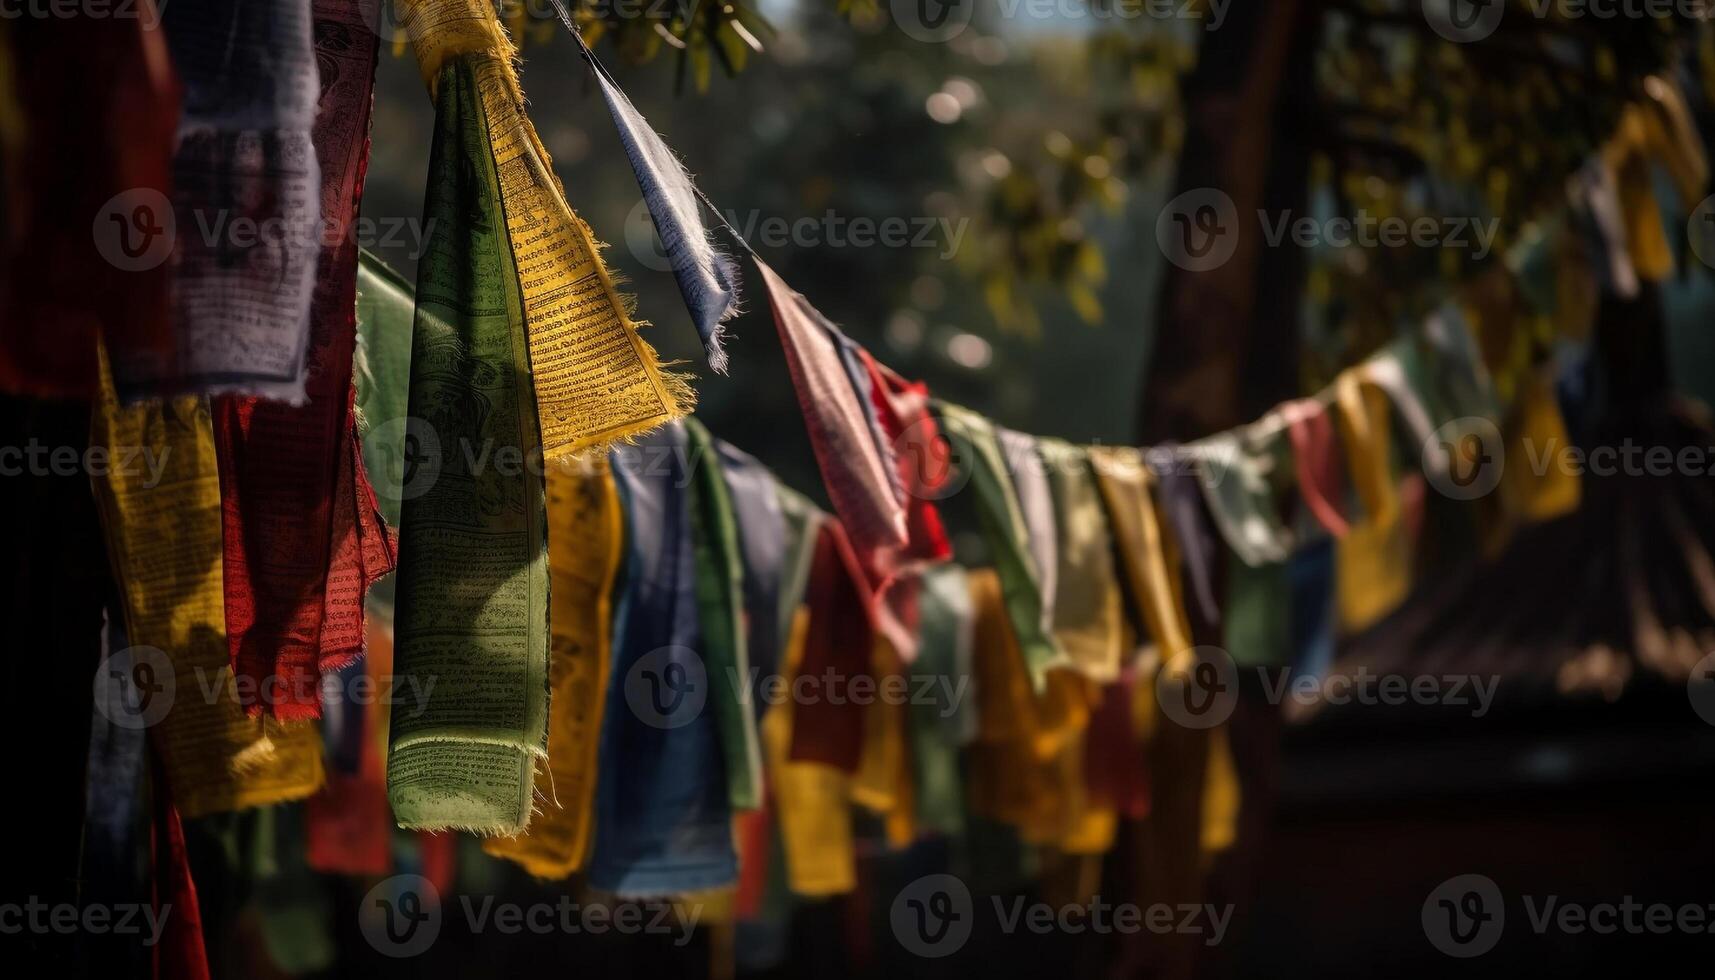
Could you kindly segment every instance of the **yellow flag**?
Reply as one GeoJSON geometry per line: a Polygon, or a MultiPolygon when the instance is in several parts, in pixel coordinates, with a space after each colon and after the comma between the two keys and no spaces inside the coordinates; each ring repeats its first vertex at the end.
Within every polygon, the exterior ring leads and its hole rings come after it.
{"type": "Polygon", "coordinates": [[[1337,416],[1352,483],[1363,506],[1362,519],[1353,521],[1349,533],[1337,542],[1336,589],[1342,629],[1353,632],[1367,627],[1400,605],[1411,589],[1411,553],[1408,527],[1404,521],[1392,463],[1392,406],[1384,390],[1363,380],[1361,367],[1343,372],[1335,382],[1337,416]]]}
{"type": "Polygon", "coordinates": [[[489,838],[483,842],[487,853],[516,861],[536,877],[563,878],[583,866],[594,834],[593,812],[599,742],[610,667],[612,594],[624,547],[623,516],[616,486],[605,456],[597,455],[548,467],[547,504],[550,587],[550,710],[547,757],[538,761],[537,791],[547,787],[551,798],[540,802],[526,832],[516,837],[489,838]]]}
{"type": "Polygon", "coordinates": [[[555,458],[645,432],[685,414],[694,406],[694,394],[683,376],[661,371],[655,351],[642,338],[630,314],[632,305],[600,258],[600,246],[583,220],[571,210],[551,169],[551,160],[524,111],[522,92],[513,68],[514,50],[488,0],[396,0],[401,19],[431,94],[448,59],[467,57],[477,78],[504,205],[507,233],[522,291],[530,360],[545,456],[555,458]]]}
{"type": "MultiPolygon", "coordinates": [[[[823,897],[850,893],[856,884],[851,812],[852,778],[838,768],[818,763],[789,761],[792,733],[792,702],[786,699],[770,708],[762,722],[761,731],[785,855],[788,887],[795,894],[807,897],[823,897]]],[[[809,622],[809,610],[800,606],[793,619],[781,669],[783,678],[789,685],[801,664],[809,622]]]]}
{"type": "Polygon", "coordinates": [[[281,724],[266,715],[249,718],[240,703],[230,664],[224,616],[220,488],[207,398],[188,397],[121,407],[104,350],[100,366],[101,396],[92,418],[91,445],[106,447],[109,460],[143,460],[150,465],[114,465],[94,480],[113,570],[121,592],[133,672],[121,682],[136,683],[149,699],[135,702],[161,760],[172,799],[184,818],[305,798],[323,783],[321,736],[313,722],[281,724]]]}

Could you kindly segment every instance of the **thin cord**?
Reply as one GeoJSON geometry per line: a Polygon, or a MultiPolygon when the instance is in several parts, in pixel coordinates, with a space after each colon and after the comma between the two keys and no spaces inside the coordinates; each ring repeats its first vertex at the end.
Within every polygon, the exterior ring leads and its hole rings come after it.
{"type": "MultiPolygon", "coordinates": [[[[618,82],[604,66],[582,36],[563,0],[549,0],[555,9],[562,24],[574,38],[579,46],[582,54],[593,70],[624,98],[624,93],[618,82]]],[[[761,261],[760,256],[747,240],[731,223],[724,214],[694,180],[686,179],[700,201],[720,225],[754,260],[761,261]]]]}

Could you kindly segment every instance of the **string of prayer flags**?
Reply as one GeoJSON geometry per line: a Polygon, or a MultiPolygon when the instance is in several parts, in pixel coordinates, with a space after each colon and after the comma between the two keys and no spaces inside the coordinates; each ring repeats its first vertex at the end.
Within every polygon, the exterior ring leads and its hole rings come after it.
{"type": "MultiPolygon", "coordinates": [[[[412,326],[415,304],[414,286],[367,251],[361,253],[357,276],[357,343],[354,357],[355,417],[359,425],[364,469],[371,480],[381,515],[387,527],[399,527],[401,503],[406,491],[408,469],[415,476],[415,449],[411,460],[406,459],[412,326]]],[[[391,606],[391,580],[386,580],[386,603],[391,606]]]]}
{"type": "MultiPolygon", "coordinates": [[[[356,765],[344,772],[337,764],[328,772],[325,784],[304,802],[305,860],[309,868],[324,873],[359,875],[387,875],[393,868],[391,848],[393,820],[388,804],[385,773],[387,709],[378,697],[366,704],[348,695],[342,705],[350,728],[349,737],[356,742],[356,765]]],[[[391,625],[378,615],[368,621],[369,634],[363,658],[354,666],[371,690],[384,691],[393,673],[391,625]]],[[[323,719],[324,727],[343,713],[329,708],[323,719]]]]}
{"type": "Polygon", "coordinates": [[[1142,680],[1148,673],[1134,663],[1127,665],[1116,680],[1102,687],[1098,701],[1092,709],[1084,756],[1084,777],[1091,804],[1108,808],[1129,820],[1141,820],[1149,815],[1151,789],[1149,780],[1148,759],[1144,744],[1149,729],[1137,721],[1134,704],[1140,701],[1153,709],[1155,694],[1152,684],[1142,680]]]}
{"type": "MultiPolygon", "coordinates": [[[[467,130],[467,160],[492,180],[464,188],[485,200],[459,200],[460,209],[448,219],[455,228],[470,213],[491,213],[497,221],[496,240],[510,253],[504,280],[481,278],[484,289],[522,293],[523,308],[516,318],[526,332],[543,453],[550,459],[628,439],[685,414],[694,406],[694,394],[684,378],[661,370],[654,350],[643,340],[631,315],[632,304],[599,256],[600,248],[586,224],[572,211],[551,168],[551,160],[524,111],[523,94],[513,68],[515,52],[488,0],[398,0],[397,6],[425,82],[441,113],[448,109],[446,86],[467,88],[478,107],[457,117],[467,130]]],[[[461,183],[432,177],[429,192],[431,203],[461,183]]]]}
{"type": "MultiPolygon", "coordinates": [[[[751,667],[761,676],[771,675],[779,669],[780,657],[790,619],[783,606],[791,573],[789,555],[794,543],[775,477],[761,462],[728,443],[713,439],[718,463],[737,526],[742,570],[742,589],[745,626],[745,646],[751,667]]],[[[760,698],[756,704],[758,714],[764,706],[760,698]]],[[[801,582],[796,593],[802,595],[801,582]]]]}
{"type": "Polygon", "coordinates": [[[1089,447],[1090,460],[1118,556],[1117,566],[1134,608],[1162,662],[1170,661],[1193,645],[1191,628],[1185,610],[1178,554],[1172,546],[1173,539],[1163,528],[1162,515],[1152,490],[1153,474],[1137,452],[1121,447],[1089,447]]]}
{"type": "MultiPolygon", "coordinates": [[[[894,849],[904,849],[915,839],[915,804],[907,728],[909,723],[908,706],[900,699],[883,696],[854,695],[854,700],[863,700],[862,747],[852,786],[852,800],[881,818],[886,843],[894,849]]],[[[900,689],[906,680],[905,666],[883,634],[876,633],[872,640],[869,674],[876,692],[900,689]]]]}
{"type": "Polygon", "coordinates": [[[964,831],[964,788],[959,766],[961,748],[975,737],[976,714],[969,686],[973,664],[973,612],[966,570],[950,563],[930,569],[923,574],[920,656],[911,666],[913,691],[933,690],[934,698],[912,698],[910,723],[917,825],[926,832],[958,837],[964,831]]]}
{"type": "Polygon", "coordinates": [[[866,349],[857,349],[871,379],[875,406],[884,445],[898,447],[896,455],[900,478],[899,487],[904,492],[910,548],[905,557],[913,569],[950,559],[951,547],[933,501],[944,495],[953,470],[932,411],[929,391],[924,383],[908,381],[875,359],[866,349]]]}
{"type": "Polygon", "coordinates": [[[1027,536],[1026,541],[1035,572],[1042,608],[1043,630],[1051,631],[1055,616],[1059,561],[1058,557],[1054,503],[1044,462],[1038,452],[1036,439],[1028,434],[1000,426],[994,426],[999,446],[1005,457],[1027,536]]]}
{"type": "MultiPolygon", "coordinates": [[[[725,324],[739,312],[740,285],[736,263],[716,246],[714,235],[702,219],[700,196],[682,162],[663,142],[587,47],[582,48],[615,124],[675,278],[706,351],[710,368],[721,375],[727,372],[729,358],[723,347],[725,324]]],[[[582,47],[583,41],[575,27],[568,26],[582,47]]]]}
{"type": "Polygon", "coordinates": [[[802,494],[783,484],[776,482],[775,491],[786,526],[786,542],[785,559],[782,567],[779,611],[780,647],[783,657],[787,641],[791,636],[798,611],[804,604],[809,588],[822,524],[831,518],[802,494]]]}
{"type": "Polygon", "coordinates": [[[1422,478],[1417,473],[1403,479],[1395,472],[1393,437],[1395,409],[1426,444],[1432,428],[1417,397],[1404,382],[1396,360],[1378,370],[1374,360],[1350,368],[1335,379],[1335,403],[1352,480],[1365,514],[1338,543],[1337,589],[1342,631],[1355,632],[1369,626],[1401,603],[1411,589],[1414,524],[1420,511],[1406,506],[1414,498],[1421,500],[1422,478]]]}
{"type": "Polygon", "coordinates": [[[321,86],[311,143],[322,172],[319,228],[328,236],[319,251],[309,316],[310,354],[304,389],[308,401],[295,405],[241,396],[220,396],[213,401],[216,448],[221,470],[226,613],[231,654],[237,675],[273,693],[247,708],[293,719],[320,716],[316,685],[323,672],[336,670],[360,657],[363,647],[363,597],[370,584],[394,567],[393,545],[381,527],[356,438],[352,413],[358,247],[353,233],[367,162],[369,117],[378,40],[357,5],[345,0],[314,0],[315,55],[320,65],[321,86]]]}
{"type": "Polygon", "coordinates": [[[790,758],[795,761],[816,762],[853,774],[858,770],[863,750],[863,707],[847,697],[834,697],[834,688],[848,689],[855,679],[869,678],[874,639],[869,596],[862,570],[840,521],[828,518],[819,524],[807,589],[807,600],[812,612],[804,644],[799,673],[812,678],[821,696],[793,713],[790,758]]]}
{"type": "Polygon", "coordinates": [[[874,407],[867,387],[860,392],[847,365],[849,340],[801,294],[791,289],[769,266],[758,261],[798,400],[830,499],[861,562],[877,550],[903,548],[908,542],[907,520],[898,485],[898,471],[890,456],[885,455],[872,422],[874,407]]]}
{"type": "Polygon", "coordinates": [[[1078,829],[1085,798],[1082,773],[1083,735],[1088,726],[1093,693],[1088,681],[1071,670],[1050,669],[1038,685],[1018,647],[1018,636],[1001,581],[992,569],[969,574],[975,628],[975,688],[981,728],[971,751],[970,812],[1012,825],[1026,844],[1053,845],[1078,829]]]}
{"type": "Polygon", "coordinates": [[[1278,410],[1285,422],[1295,468],[1296,480],[1306,508],[1329,534],[1337,539],[1349,531],[1349,523],[1343,511],[1346,492],[1346,485],[1334,429],[1333,417],[1326,406],[1314,399],[1301,399],[1283,404],[1278,410]]]}
{"type": "Polygon", "coordinates": [[[874,596],[876,626],[903,660],[909,664],[916,656],[918,592],[923,571],[952,557],[952,549],[934,501],[944,496],[953,468],[930,407],[928,388],[920,382],[909,382],[877,361],[867,350],[851,344],[868,380],[873,410],[872,420],[884,461],[891,453],[896,469],[895,490],[905,509],[907,544],[902,548],[879,548],[869,552],[867,570],[874,596]]]}
{"type": "Polygon", "coordinates": [[[686,426],[676,422],[612,452],[624,504],[629,544],[627,579],[616,615],[612,676],[601,734],[594,849],[587,872],[590,886],[623,897],[677,895],[728,887],[737,879],[737,866],[732,834],[730,796],[718,720],[721,707],[708,703],[720,681],[707,669],[698,597],[697,549],[693,541],[694,501],[686,426]]]}
{"type": "Polygon", "coordinates": [[[915,656],[913,572],[949,556],[950,549],[932,501],[947,475],[945,467],[930,468],[939,441],[924,386],[909,383],[885,369],[758,259],[788,365],[823,480],[867,584],[874,624],[904,660],[915,656]]]}
{"type": "Polygon", "coordinates": [[[1117,681],[1124,659],[1123,627],[1124,605],[1114,561],[1115,546],[1087,451],[1060,440],[1042,439],[1036,444],[1045,464],[1051,491],[1056,542],[1057,582],[1051,627],[1070,664],[1100,684],[1117,681]]]}
{"type": "Polygon", "coordinates": [[[1232,551],[1244,563],[1253,567],[1282,563],[1295,545],[1295,537],[1282,519],[1277,501],[1278,484],[1292,464],[1285,457],[1289,443],[1281,439],[1257,434],[1249,429],[1215,435],[1185,448],[1198,466],[1207,496],[1209,511],[1232,551]]]}
{"type": "Polygon", "coordinates": [[[1299,536],[1286,524],[1281,505],[1287,482],[1296,477],[1297,462],[1290,458],[1293,443],[1286,434],[1286,416],[1277,410],[1256,425],[1212,437],[1187,448],[1202,479],[1209,514],[1225,540],[1230,553],[1239,560],[1226,563],[1222,645],[1238,664],[1281,664],[1289,661],[1286,627],[1288,584],[1284,566],[1299,543],[1299,536]]]}
{"type": "Polygon", "coordinates": [[[1039,691],[1046,682],[1046,670],[1063,655],[1047,628],[1039,571],[1028,549],[1029,531],[992,422],[973,411],[944,402],[938,402],[941,427],[962,451],[958,455],[970,469],[970,484],[975,494],[980,523],[1002,586],[1006,607],[1034,683],[1039,691]]]}
{"type": "MultiPolygon", "coordinates": [[[[857,883],[851,807],[851,774],[841,767],[816,761],[792,759],[791,748],[796,739],[795,722],[801,707],[788,698],[768,712],[760,723],[779,825],[788,889],[795,895],[813,899],[852,893],[857,883]]],[[[797,685],[813,617],[826,614],[810,605],[795,608],[782,659],[781,675],[788,685],[797,685]]]]}
{"type": "Polygon", "coordinates": [[[114,467],[94,479],[115,578],[119,584],[129,647],[122,662],[104,664],[115,701],[108,706],[141,726],[153,725],[151,738],[174,808],[191,817],[304,798],[323,780],[321,738],[313,724],[283,724],[270,717],[246,717],[227,653],[221,579],[219,480],[207,400],[189,396],[122,408],[103,357],[99,365],[103,391],[92,420],[91,443],[115,454],[139,446],[160,468],[114,467]]]}
{"type": "Polygon", "coordinates": [[[712,437],[698,419],[685,419],[687,458],[704,462],[691,470],[691,532],[696,560],[696,592],[703,647],[703,663],[707,673],[722,747],[731,805],[736,810],[757,809],[763,797],[760,750],[754,715],[750,702],[750,666],[743,620],[744,600],[744,570],[732,500],[716,456],[712,437]]]}
{"type": "Polygon", "coordinates": [[[302,404],[306,399],[311,309],[320,245],[321,168],[312,136],[320,91],[311,0],[268,0],[235,5],[224,0],[175,0],[162,8],[162,25],[185,92],[173,168],[172,322],[175,342],[167,357],[149,357],[115,349],[112,365],[117,389],[123,400],[184,392],[247,395],[302,404]],[[250,228],[279,229],[251,241],[250,228]]]}
{"type": "Polygon", "coordinates": [[[180,94],[154,0],[139,0],[135,17],[10,17],[8,39],[0,42],[12,79],[28,82],[0,95],[16,112],[0,107],[0,127],[0,146],[7,150],[4,192],[7,231],[0,255],[0,390],[44,398],[90,398],[98,393],[96,344],[102,338],[117,360],[166,358],[172,349],[171,270],[164,260],[173,243],[164,235],[180,94]]]}
{"type": "Polygon", "coordinates": [[[536,877],[561,880],[584,866],[593,840],[598,759],[610,680],[615,588],[625,551],[624,519],[617,486],[607,460],[598,456],[562,462],[548,470],[548,497],[551,649],[549,671],[551,690],[547,757],[538,762],[539,779],[552,787],[552,796],[542,802],[527,831],[515,837],[492,837],[483,843],[486,852],[515,861],[536,877]]]}
{"type": "Polygon", "coordinates": [[[425,219],[435,230],[419,268],[410,370],[409,417],[420,421],[410,492],[402,503],[395,628],[398,675],[419,690],[433,683],[434,697],[393,706],[388,774],[389,797],[401,826],[429,830],[459,828],[486,835],[515,834],[528,825],[536,759],[546,753],[549,651],[547,532],[544,484],[525,462],[542,456],[525,323],[526,305],[505,236],[507,229],[485,103],[478,86],[478,58],[454,58],[438,74],[435,140],[430,161],[425,219]]]}

